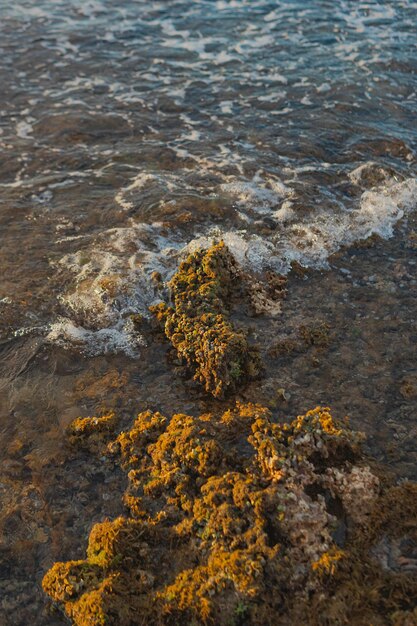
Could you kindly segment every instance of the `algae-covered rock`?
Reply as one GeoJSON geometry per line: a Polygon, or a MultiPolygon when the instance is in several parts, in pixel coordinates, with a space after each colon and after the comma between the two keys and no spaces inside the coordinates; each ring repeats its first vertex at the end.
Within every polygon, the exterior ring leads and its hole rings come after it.
{"type": "Polygon", "coordinates": [[[113,413],[109,413],[100,417],[79,417],[72,421],[67,428],[66,432],[69,443],[75,446],[95,451],[105,446],[114,433],[118,420],[117,416],[113,413]]]}
{"type": "Polygon", "coordinates": [[[238,272],[235,260],[222,241],[207,250],[200,250],[192,254],[182,262],[178,271],[170,282],[173,306],[161,304],[150,308],[162,324],[166,335],[179,355],[194,372],[194,379],[203,384],[206,390],[216,397],[222,397],[227,390],[233,391],[246,379],[256,376],[259,372],[259,358],[255,350],[249,347],[245,331],[234,329],[229,317],[231,297],[238,272]]]}
{"type": "Polygon", "coordinates": [[[59,562],[54,564],[52,568],[48,571],[43,580],[43,586],[52,599],[59,602],[65,602],[73,600],[85,591],[94,587],[99,584],[101,569],[97,566],[93,565],[85,561],[82,560],[78,561],[71,561],[63,563],[59,562]]]}
{"type": "Polygon", "coordinates": [[[91,532],[85,561],[55,564],[44,577],[43,588],[64,610],[77,626],[213,624],[217,626],[291,624],[407,624],[413,616],[417,587],[413,560],[404,555],[417,536],[417,486],[411,482],[385,489],[364,460],[360,448],[362,436],[350,430],[346,422],[334,422],[329,410],[319,407],[283,425],[274,423],[268,410],[255,404],[240,404],[218,416],[206,413],[197,418],[179,413],[170,420],[149,411],[139,414],[131,430],[120,434],[109,447],[109,453],[119,457],[122,468],[128,473],[129,485],[124,499],[130,515],[95,525],[91,532]]]}
{"type": "Polygon", "coordinates": [[[54,564],[44,577],[42,584],[44,590],[54,601],[62,603],[65,613],[73,620],[74,624],[85,626],[105,626],[109,624],[123,626],[146,623],[146,616],[154,613],[150,605],[155,578],[150,569],[156,571],[163,562],[166,547],[171,541],[169,529],[161,528],[137,520],[120,517],[113,520],[94,525],[90,534],[86,560],[54,564]]]}

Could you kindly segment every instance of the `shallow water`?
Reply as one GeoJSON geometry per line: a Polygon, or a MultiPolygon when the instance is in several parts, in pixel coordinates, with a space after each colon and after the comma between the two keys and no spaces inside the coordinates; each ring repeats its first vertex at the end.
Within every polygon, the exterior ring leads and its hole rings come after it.
{"type": "Polygon", "coordinates": [[[312,269],[301,279],[292,272],[281,314],[252,317],[236,311],[237,321],[250,326],[267,364],[264,378],[242,392],[244,397],[269,404],[279,417],[295,415],[319,403],[330,404],[339,415],[350,414],[354,427],[367,431],[370,451],[399,477],[415,477],[416,343],[416,225],[417,3],[410,0],[377,2],[350,1],[270,2],[265,0],[125,2],[119,8],[107,0],[18,2],[0,2],[0,151],[0,265],[3,276],[0,287],[0,445],[2,452],[0,543],[0,607],[6,624],[60,624],[60,617],[46,615],[39,581],[52,560],[81,557],[90,523],[119,512],[119,477],[99,463],[66,448],[64,430],[73,417],[115,408],[127,423],[144,405],[167,412],[198,412],[217,405],[183,379],[167,356],[167,345],[145,326],[140,335],[128,316],[167,296],[150,277],[155,269],[169,279],[183,253],[222,235],[243,267],[264,282],[267,269],[287,274],[293,259],[312,269]],[[299,341],[299,326],[321,327],[330,325],[329,339],[283,355],[272,346],[294,336],[299,341]],[[372,233],[382,237],[373,247],[357,244],[372,233]]]}

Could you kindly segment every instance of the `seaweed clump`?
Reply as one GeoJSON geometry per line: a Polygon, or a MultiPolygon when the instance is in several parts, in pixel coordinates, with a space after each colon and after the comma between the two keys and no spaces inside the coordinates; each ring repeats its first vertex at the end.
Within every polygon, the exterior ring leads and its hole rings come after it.
{"type": "Polygon", "coordinates": [[[67,438],[70,444],[82,448],[89,449],[95,451],[106,446],[109,440],[113,436],[118,420],[117,416],[112,412],[100,417],[78,417],[70,423],[66,430],[67,438]]]}
{"type": "Polygon", "coordinates": [[[412,618],[417,590],[417,581],[403,559],[390,565],[379,555],[398,554],[398,545],[408,545],[417,539],[417,485],[409,483],[383,490],[378,478],[365,463],[359,447],[363,436],[350,430],[347,423],[335,423],[328,409],[319,407],[285,425],[274,424],[267,409],[255,404],[239,404],[219,417],[207,413],[197,418],[182,414],[174,415],[170,421],[160,414],[148,411],[138,415],[131,430],[120,434],[108,448],[128,474],[129,484],[124,499],[130,515],[93,526],[85,560],[55,564],[43,579],[43,588],[78,626],[215,624],[220,626],[289,624],[405,624],[412,618]]]}
{"type": "Polygon", "coordinates": [[[235,280],[238,273],[236,262],[224,243],[220,242],[207,250],[197,250],[181,263],[180,268],[169,283],[171,291],[173,307],[162,303],[150,308],[156,317],[164,326],[165,333],[180,357],[194,372],[194,379],[204,385],[205,389],[217,398],[222,398],[227,390],[234,391],[246,378],[252,378],[259,373],[259,358],[256,351],[248,345],[246,332],[234,328],[229,318],[230,309],[235,280]]]}

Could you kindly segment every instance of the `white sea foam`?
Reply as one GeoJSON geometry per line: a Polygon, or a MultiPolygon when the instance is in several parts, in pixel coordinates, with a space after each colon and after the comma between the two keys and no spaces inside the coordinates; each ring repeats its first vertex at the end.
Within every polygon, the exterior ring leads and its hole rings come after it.
{"type": "Polygon", "coordinates": [[[383,182],[389,184],[395,182],[392,177],[392,174],[384,167],[373,161],[368,161],[358,166],[348,174],[350,181],[357,185],[364,187],[369,187],[369,180],[370,178],[376,181],[383,182]]]}
{"type": "MultiPolygon", "coordinates": [[[[385,239],[393,235],[395,224],[417,206],[417,179],[412,178],[399,182],[390,177],[383,184],[363,192],[355,209],[334,212],[326,211],[310,214],[300,219],[293,206],[291,189],[278,179],[266,177],[262,171],[249,181],[228,178],[220,187],[220,194],[226,194],[235,199],[236,211],[247,221],[247,229],[227,230],[221,227],[209,228],[201,235],[186,241],[159,223],[148,225],[131,222],[125,227],[106,230],[87,248],[63,257],[59,265],[70,269],[74,274],[74,284],[60,299],[66,315],[50,328],[48,339],[64,345],[74,344],[90,354],[118,351],[134,356],[143,344],[142,337],[136,338],[128,319],[131,313],[139,312],[148,315],[148,306],[167,296],[154,284],[151,275],[156,270],[166,283],[174,272],[181,258],[198,248],[210,246],[214,240],[223,239],[238,262],[248,271],[259,273],[266,269],[272,269],[280,273],[287,273],[293,260],[312,268],[326,268],[329,256],[342,247],[376,233],[385,239]],[[267,236],[258,234],[254,228],[256,224],[249,216],[255,213],[266,214],[276,221],[277,228],[267,236]]],[[[123,190],[141,189],[145,185],[156,180],[157,176],[140,174],[123,190]]],[[[352,180],[360,180],[361,168],[351,171],[352,180]]],[[[124,194],[118,201],[126,202],[124,194]]]]}
{"type": "Polygon", "coordinates": [[[321,93],[325,93],[331,91],[331,85],[327,82],[323,83],[321,85],[317,87],[317,92],[321,93]]]}
{"type": "Polygon", "coordinates": [[[150,225],[132,223],[127,227],[110,229],[106,231],[88,248],[63,257],[58,265],[72,271],[74,275],[73,285],[59,298],[66,315],[52,325],[47,339],[64,345],[75,344],[89,354],[122,351],[129,355],[133,355],[143,343],[143,339],[135,337],[129,315],[140,312],[148,316],[148,306],[161,300],[161,296],[151,279],[152,272],[157,270],[166,281],[175,269],[177,255],[183,244],[172,242],[163,234],[162,225],[157,223],[150,225]]]}
{"type": "Polygon", "coordinates": [[[278,179],[268,178],[263,178],[261,170],[255,174],[252,181],[238,181],[228,182],[221,185],[221,190],[232,197],[235,201],[240,210],[250,210],[262,214],[269,213],[274,209],[276,210],[283,200],[291,191],[284,183],[278,179]]]}
{"type": "Polygon", "coordinates": [[[34,118],[28,118],[25,120],[21,121],[16,124],[16,135],[20,138],[24,139],[33,138],[31,137],[33,130],[32,122],[35,122],[34,118]]]}
{"type": "Polygon", "coordinates": [[[359,240],[365,239],[374,234],[387,238],[392,237],[396,225],[400,219],[417,208],[417,179],[411,178],[401,182],[390,181],[389,183],[363,193],[360,199],[359,206],[354,210],[337,213],[324,212],[310,216],[298,222],[288,200],[281,208],[289,221],[284,228],[274,232],[268,239],[245,230],[224,232],[220,229],[215,229],[189,243],[187,249],[192,250],[210,245],[214,238],[223,239],[237,259],[242,265],[256,272],[269,268],[281,273],[289,272],[292,261],[296,261],[307,267],[324,268],[328,266],[328,257],[343,246],[350,245],[359,240]]]}
{"type": "Polygon", "coordinates": [[[180,187],[179,177],[173,173],[161,173],[141,172],[134,176],[129,184],[118,191],[115,197],[116,202],[123,208],[127,210],[134,208],[135,204],[134,200],[139,196],[146,191],[151,192],[157,191],[160,197],[168,193],[171,193],[180,187]]]}
{"type": "Polygon", "coordinates": [[[257,100],[261,102],[276,102],[280,99],[285,98],[287,93],[286,91],[282,90],[278,91],[276,90],[271,93],[264,96],[258,96],[257,100]]]}
{"type": "Polygon", "coordinates": [[[233,113],[233,109],[232,108],[233,102],[231,101],[223,101],[220,105],[221,112],[225,114],[231,114],[233,113]]]}
{"type": "Polygon", "coordinates": [[[144,338],[136,332],[134,332],[132,326],[127,323],[119,328],[108,328],[100,329],[95,331],[86,329],[81,326],[76,326],[69,318],[61,318],[51,326],[45,340],[59,345],[65,348],[76,347],[82,352],[89,356],[96,356],[101,354],[118,353],[123,353],[133,358],[138,356],[141,347],[146,345],[144,338]]]}
{"type": "Polygon", "coordinates": [[[223,240],[241,266],[256,271],[262,271],[266,264],[275,254],[273,242],[255,235],[250,235],[245,231],[231,231],[225,232],[218,229],[213,229],[208,235],[196,238],[189,242],[185,249],[185,253],[191,253],[198,249],[210,246],[214,240],[223,240]]]}
{"type": "MultiPolygon", "coordinates": [[[[362,194],[360,208],[354,215],[354,222],[357,230],[360,234],[360,238],[367,237],[374,233],[386,238],[393,236],[393,229],[396,223],[405,215],[416,208],[417,204],[417,179],[413,178],[409,178],[401,182],[390,183],[373,190],[367,191],[362,194]]],[[[354,233],[348,242],[349,244],[359,237],[354,233]]]]}
{"type": "Polygon", "coordinates": [[[123,188],[116,194],[115,199],[118,204],[125,210],[129,210],[133,208],[133,202],[125,199],[125,196],[129,194],[129,192],[143,188],[147,182],[155,180],[155,175],[144,173],[139,173],[133,180],[130,184],[123,188]]]}
{"type": "Polygon", "coordinates": [[[69,313],[82,325],[94,329],[107,327],[116,324],[128,314],[141,311],[146,313],[148,305],[157,299],[155,289],[150,279],[150,275],[155,269],[165,276],[171,269],[170,260],[180,245],[170,242],[162,233],[160,224],[148,225],[132,223],[129,227],[109,229],[88,249],[64,256],[60,261],[60,265],[72,271],[75,277],[74,288],[61,296],[61,302],[69,313]]]}

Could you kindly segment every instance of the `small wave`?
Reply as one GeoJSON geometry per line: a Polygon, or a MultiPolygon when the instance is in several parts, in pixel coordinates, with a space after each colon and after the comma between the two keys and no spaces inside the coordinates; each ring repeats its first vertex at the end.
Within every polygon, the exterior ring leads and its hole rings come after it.
{"type": "Polygon", "coordinates": [[[383,238],[389,238],[393,235],[395,224],[417,206],[417,179],[411,178],[399,182],[391,178],[384,184],[362,193],[358,209],[337,213],[325,212],[311,215],[301,222],[296,220],[289,201],[280,209],[288,212],[291,222],[274,234],[267,238],[245,230],[237,231],[223,231],[219,229],[212,229],[210,233],[195,239],[188,244],[188,249],[192,250],[209,245],[214,237],[223,239],[240,264],[256,272],[269,268],[284,274],[290,270],[292,261],[296,261],[305,266],[319,269],[328,267],[328,258],[342,247],[376,234],[383,238]]]}
{"type": "Polygon", "coordinates": [[[103,233],[97,242],[87,249],[63,257],[59,264],[75,273],[75,282],[74,289],[60,298],[63,305],[78,321],[89,328],[106,327],[119,321],[123,316],[140,311],[146,312],[147,306],[155,300],[155,289],[149,279],[151,273],[156,270],[165,276],[171,268],[171,258],[176,256],[179,246],[162,235],[162,226],[158,225],[133,224],[124,228],[111,229],[103,233]]]}
{"type": "MultiPolygon", "coordinates": [[[[131,356],[135,353],[135,337],[129,316],[139,312],[148,315],[148,305],[160,301],[161,297],[151,278],[152,272],[158,271],[166,281],[174,270],[177,256],[182,244],[171,241],[164,235],[162,225],[157,223],[150,225],[132,223],[126,227],[107,230],[88,248],[63,256],[58,265],[73,272],[74,276],[73,286],[60,296],[60,302],[65,314],[57,323],[53,324],[47,338],[62,345],[84,345],[83,350],[89,354],[96,354],[122,351],[131,356]]],[[[140,339],[138,345],[144,345],[140,339]]]]}
{"type": "MultiPolygon", "coordinates": [[[[169,280],[182,257],[198,248],[210,246],[214,240],[223,239],[240,265],[247,271],[259,274],[268,268],[282,274],[289,272],[293,260],[311,268],[327,268],[329,256],[342,247],[376,234],[384,238],[392,237],[397,222],[417,206],[417,179],[410,178],[400,182],[373,164],[365,164],[350,172],[350,179],[363,188],[372,170],[383,183],[363,191],[354,209],[310,213],[300,220],[292,205],[291,189],[278,179],[267,179],[259,171],[251,181],[229,180],[220,186],[220,193],[234,197],[237,212],[268,214],[276,220],[276,229],[269,234],[256,232],[256,221],[248,220],[248,229],[206,228],[203,234],[189,238],[156,222],[149,225],[130,222],[128,226],[104,231],[89,247],[61,258],[60,265],[74,272],[74,287],[61,296],[61,303],[65,311],[64,317],[51,327],[48,339],[64,345],[84,346],[83,350],[89,354],[123,351],[131,357],[144,342],[133,333],[128,315],[139,312],[148,316],[148,307],[166,296],[161,286],[169,280]],[[161,276],[157,285],[151,276],[155,271],[161,276]]],[[[157,180],[154,175],[140,174],[123,190],[123,194],[157,180]]],[[[118,201],[128,202],[124,194],[118,201]]]]}

